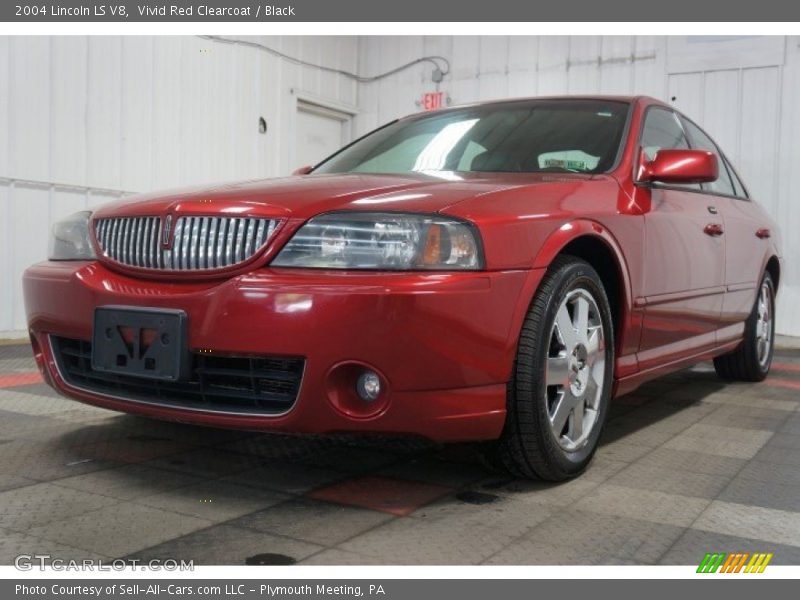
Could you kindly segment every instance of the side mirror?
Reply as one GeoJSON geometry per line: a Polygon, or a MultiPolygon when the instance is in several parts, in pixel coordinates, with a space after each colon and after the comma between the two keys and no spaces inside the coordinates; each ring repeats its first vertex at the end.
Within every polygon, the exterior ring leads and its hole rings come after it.
{"type": "Polygon", "coordinates": [[[309,174],[313,169],[313,166],[309,165],[308,165],[297,168],[292,173],[292,175],[296,176],[305,175],[309,174]]]}
{"type": "Polygon", "coordinates": [[[638,181],[649,183],[654,182],[687,184],[712,182],[718,179],[719,169],[717,156],[712,151],[700,150],[676,149],[660,149],[652,161],[647,162],[643,151],[641,157],[638,181]]]}

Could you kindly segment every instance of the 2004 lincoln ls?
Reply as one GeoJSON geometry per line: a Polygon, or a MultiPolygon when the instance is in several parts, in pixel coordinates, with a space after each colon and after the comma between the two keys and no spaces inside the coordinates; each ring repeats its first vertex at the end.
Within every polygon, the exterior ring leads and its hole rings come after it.
{"type": "Polygon", "coordinates": [[[235,428],[303,432],[357,431],[414,434],[441,441],[486,440],[495,460],[516,474],[558,480],[580,474],[595,452],[611,399],[652,378],[712,357],[722,378],[759,382],[770,369],[774,335],[774,299],[782,271],[777,225],[751,197],[729,160],[699,126],[667,105],[646,97],[574,97],[512,100],[442,110],[396,120],[358,140],[327,159],[287,178],[139,196],[71,217],[55,226],[49,260],[26,270],[24,287],[30,334],[37,361],[48,383],[62,394],[94,405],[159,418],[235,428]]]}

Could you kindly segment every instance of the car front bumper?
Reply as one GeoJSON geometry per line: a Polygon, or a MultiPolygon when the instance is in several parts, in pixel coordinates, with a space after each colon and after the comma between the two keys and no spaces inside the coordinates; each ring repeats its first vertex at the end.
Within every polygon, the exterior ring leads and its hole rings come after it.
{"type": "Polygon", "coordinates": [[[321,271],[294,269],[263,269],[227,280],[208,282],[169,282],[129,278],[94,262],[43,262],[28,269],[24,276],[24,292],[30,332],[37,360],[47,382],[65,396],[102,407],[157,418],[232,428],[316,433],[355,431],[418,435],[440,441],[481,440],[499,437],[505,420],[506,384],[511,374],[518,334],[531,290],[538,286],[543,270],[448,273],[386,273],[321,271]],[[243,414],[222,410],[206,411],[92,391],[69,384],[58,370],[49,336],[91,341],[95,307],[117,305],[184,310],[188,316],[188,342],[191,350],[238,356],[297,356],[306,359],[302,382],[294,405],[284,414],[243,414]],[[379,373],[385,385],[375,407],[360,407],[345,373],[365,367],[379,373]]]}

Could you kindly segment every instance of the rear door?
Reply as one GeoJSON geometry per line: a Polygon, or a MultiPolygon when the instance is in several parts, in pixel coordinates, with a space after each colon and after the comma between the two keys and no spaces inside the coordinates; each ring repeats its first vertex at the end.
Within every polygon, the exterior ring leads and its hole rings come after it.
{"type": "MultiPolygon", "coordinates": [[[[644,282],[645,316],[639,356],[640,368],[645,369],[695,354],[714,346],[724,297],[725,237],[720,231],[723,226],[715,196],[704,193],[699,185],[672,185],[654,184],[651,189],[651,208],[645,215],[644,282]]],[[[676,113],[668,108],[653,106],[647,109],[640,142],[647,160],[652,160],[659,149],[666,148],[683,149],[691,147],[676,113]]]]}
{"type": "Polygon", "coordinates": [[[721,325],[717,340],[722,343],[741,337],[744,329],[744,322],[752,310],[761,276],[765,254],[768,249],[769,241],[764,231],[766,223],[762,223],[763,213],[748,197],[747,192],[730,163],[713,140],[697,125],[682,115],[681,120],[691,144],[696,147],[714,152],[718,155],[720,175],[717,181],[702,185],[705,191],[716,196],[715,201],[723,217],[726,240],[725,281],[727,289],[721,313],[721,325]]]}

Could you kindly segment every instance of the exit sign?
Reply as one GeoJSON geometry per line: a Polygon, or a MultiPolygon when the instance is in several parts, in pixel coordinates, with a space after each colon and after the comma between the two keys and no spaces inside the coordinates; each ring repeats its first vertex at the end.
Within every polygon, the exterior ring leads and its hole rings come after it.
{"type": "Polygon", "coordinates": [[[444,92],[438,91],[436,92],[423,93],[420,104],[423,110],[436,110],[442,108],[444,104],[444,92]]]}

